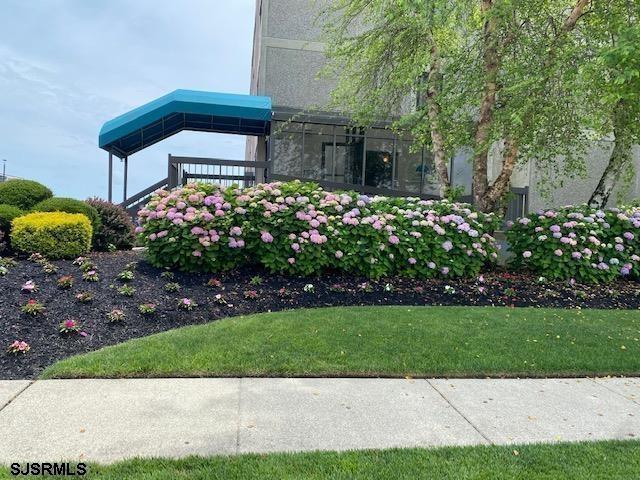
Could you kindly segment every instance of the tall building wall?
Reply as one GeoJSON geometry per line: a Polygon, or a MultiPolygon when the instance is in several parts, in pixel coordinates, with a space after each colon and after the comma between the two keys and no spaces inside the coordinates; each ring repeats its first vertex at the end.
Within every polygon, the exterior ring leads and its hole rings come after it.
{"type": "Polygon", "coordinates": [[[325,64],[324,45],[321,41],[322,28],[317,18],[329,0],[256,0],[256,25],[254,33],[254,43],[251,94],[270,95],[275,106],[303,109],[326,106],[334,82],[326,78],[318,78],[319,72],[325,64]]]}

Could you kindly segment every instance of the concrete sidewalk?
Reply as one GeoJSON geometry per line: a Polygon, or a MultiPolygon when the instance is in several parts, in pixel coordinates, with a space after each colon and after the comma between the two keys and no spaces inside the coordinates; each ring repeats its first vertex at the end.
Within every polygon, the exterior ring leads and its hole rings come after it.
{"type": "Polygon", "coordinates": [[[257,452],[409,447],[640,438],[640,379],[558,379],[488,380],[323,379],[216,378],[212,379],[180,379],[0,381],[0,463],[45,460],[85,460],[108,462],[135,456],[177,457],[194,454],[203,455],[257,452]]]}

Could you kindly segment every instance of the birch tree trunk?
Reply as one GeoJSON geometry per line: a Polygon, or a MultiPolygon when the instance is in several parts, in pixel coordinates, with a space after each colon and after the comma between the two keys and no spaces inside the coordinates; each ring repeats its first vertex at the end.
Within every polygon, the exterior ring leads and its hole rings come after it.
{"type": "Polygon", "coordinates": [[[625,134],[626,129],[625,108],[624,102],[619,101],[614,112],[613,132],[614,136],[614,146],[611,155],[597,186],[592,194],[588,203],[591,207],[604,209],[622,173],[630,164],[632,143],[625,134]]]}
{"type": "MultiPolygon", "coordinates": [[[[485,22],[483,44],[484,54],[485,83],[474,140],[475,146],[475,153],[473,161],[473,177],[472,186],[475,205],[482,211],[490,211],[490,207],[487,202],[486,194],[488,186],[488,154],[490,145],[488,144],[489,136],[493,121],[493,113],[496,99],[497,87],[497,79],[499,68],[498,41],[496,34],[496,20],[490,16],[485,22]]],[[[486,15],[493,6],[493,0],[482,0],[481,7],[482,12],[486,15]]]]}
{"type": "Polygon", "coordinates": [[[430,123],[430,133],[432,141],[435,168],[438,176],[440,188],[440,194],[441,198],[445,198],[448,193],[451,186],[445,153],[445,141],[439,126],[440,107],[437,101],[440,91],[441,74],[439,53],[434,46],[431,53],[433,58],[428,77],[428,81],[426,98],[427,108],[427,113],[430,123]]]}

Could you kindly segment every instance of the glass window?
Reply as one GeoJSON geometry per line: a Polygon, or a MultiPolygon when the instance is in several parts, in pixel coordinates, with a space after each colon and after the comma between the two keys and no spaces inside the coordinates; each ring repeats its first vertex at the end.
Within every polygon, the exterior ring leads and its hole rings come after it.
{"type": "Polygon", "coordinates": [[[304,129],[304,144],[303,167],[302,177],[306,178],[320,180],[327,180],[331,173],[333,161],[333,125],[329,125],[306,123],[304,129]]]}
{"type": "Polygon", "coordinates": [[[302,172],[302,133],[281,131],[271,136],[270,141],[270,152],[273,173],[285,175],[300,176],[302,172]]]}
{"type": "Polygon", "coordinates": [[[367,137],[366,146],[365,185],[380,188],[392,189],[393,171],[394,147],[394,142],[393,138],[385,139],[371,138],[367,137]]]}
{"type": "Polygon", "coordinates": [[[464,187],[464,191],[463,195],[471,195],[472,175],[472,168],[471,153],[468,151],[459,151],[454,157],[452,161],[451,170],[452,186],[460,186],[464,187]]]}
{"type": "Polygon", "coordinates": [[[336,126],[335,162],[331,166],[330,179],[335,182],[360,185],[362,184],[362,164],[364,152],[364,142],[363,129],[352,127],[336,126]]]}
{"type": "Polygon", "coordinates": [[[440,196],[440,187],[439,178],[436,171],[434,163],[433,154],[425,149],[424,156],[424,163],[423,168],[424,172],[424,176],[422,194],[429,195],[440,196]]]}
{"type": "Polygon", "coordinates": [[[422,156],[422,147],[414,152],[411,148],[412,143],[405,141],[397,141],[396,146],[395,175],[394,189],[420,194],[421,189],[422,173],[423,169],[422,156]]]}

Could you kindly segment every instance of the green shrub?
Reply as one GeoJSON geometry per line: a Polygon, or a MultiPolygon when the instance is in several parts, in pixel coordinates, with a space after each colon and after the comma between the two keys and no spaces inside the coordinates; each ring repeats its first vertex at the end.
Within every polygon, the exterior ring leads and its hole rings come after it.
{"type": "Polygon", "coordinates": [[[95,208],[85,202],[71,198],[61,197],[53,197],[36,204],[32,209],[33,211],[40,212],[61,212],[82,214],[88,217],[92,225],[93,231],[94,233],[99,230],[101,222],[98,212],[95,208]]]}
{"type": "Polygon", "coordinates": [[[13,179],[0,184],[0,204],[9,204],[20,208],[24,210],[28,210],[38,203],[48,198],[52,197],[52,193],[50,189],[43,185],[35,181],[27,180],[13,179]]]}
{"type": "Polygon", "coordinates": [[[6,204],[0,204],[0,229],[7,233],[10,231],[11,223],[13,219],[18,217],[24,215],[24,211],[17,207],[12,205],[6,204]]]}
{"type": "Polygon", "coordinates": [[[599,210],[583,205],[579,206],[568,206],[555,210],[541,211],[518,220],[507,232],[507,239],[514,257],[511,262],[514,267],[528,269],[549,279],[558,280],[574,280],[584,282],[598,283],[609,282],[620,276],[628,276],[636,278],[640,275],[640,209],[629,208],[625,211],[617,209],[599,210]]]}
{"type": "Polygon", "coordinates": [[[419,278],[473,276],[497,257],[496,241],[490,234],[496,227],[496,217],[476,212],[465,204],[410,198],[370,197],[353,192],[332,193],[324,191],[317,184],[294,181],[263,184],[241,190],[236,188],[224,189],[206,184],[189,184],[171,191],[159,190],[139,213],[139,231],[150,261],[156,266],[182,269],[215,271],[239,266],[246,262],[260,263],[271,271],[299,275],[318,274],[329,267],[375,278],[394,274],[419,278]]]}
{"type": "Polygon", "coordinates": [[[101,251],[108,251],[111,245],[120,250],[130,249],[134,244],[134,225],[130,216],[126,210],[118,205],[112,203],[98,198],[91,198],[85,202],[96,210],[100,218],[100,225],[94,232],[94,249],[101,251]]]}
{"type": "Polygon", "coordinates": [[[11,244],[14,249],[25,254],[41,253],[52,259],[65,258],[72,258],[85,254],[90,251],[91,246],[92,228],[89,220],[84,214],[74,214],[63,212],[35,212],[13,219],[11,235],[11,244]]]}

